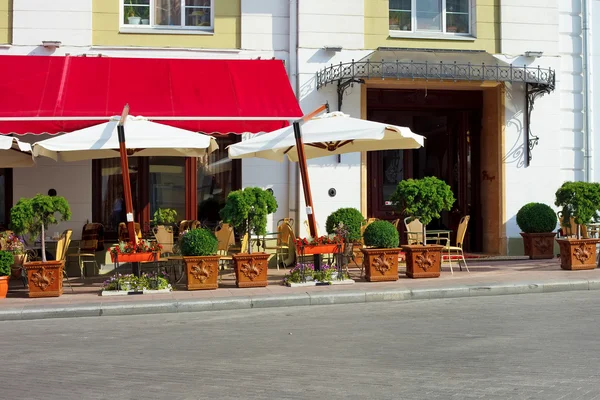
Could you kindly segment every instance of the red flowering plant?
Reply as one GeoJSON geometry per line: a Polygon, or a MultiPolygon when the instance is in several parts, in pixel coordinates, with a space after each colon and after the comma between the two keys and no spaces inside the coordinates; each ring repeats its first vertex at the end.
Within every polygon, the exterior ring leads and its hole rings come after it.
{"type": "Polygon", "coordinates": [[[329,235],[327,236],[322,236],[315,238],[310,237],[304,238],[297,238],[296,243],[297,247],[311,246],[318,245],[327,245],[343,243],[344,241],[343,236],[337,235],[329,235]]]}
{"type": "Polygon", "coordinates": [[[143,253],[148,253],[159,252],[163,249],[161,245],[155,241],[140,240],[138,243],[131,242],[120,242],[118,245],[111,248],[110,253],[114,256],[126,254],[143,253]]]}

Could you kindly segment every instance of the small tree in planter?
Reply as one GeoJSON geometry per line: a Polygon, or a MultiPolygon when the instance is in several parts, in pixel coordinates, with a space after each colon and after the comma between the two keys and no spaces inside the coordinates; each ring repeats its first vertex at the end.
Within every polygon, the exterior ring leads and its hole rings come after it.
{"type": "Polygon", "coordinates": [[[363,235],[365,247],[361,249],[363,256],[363,265],[365,269],[365,276],[367,281],[394,281],[398,280],[398,256],[400,251],[399,244],[399,235],[397,230],[394,225],[387,221],[379,220],[369,224],[365,230],[363,235]]]}
{"type": "MultiPolygon", "coordinates": [[[[266,235],[267,215],[277,211],[277,202],[272,193],[257,187],[250,187],[242,190],[234,191],[228,195],[225,206],[220,213],[224,221],[230,224],[239,232],[247,232],[249,244],[252,232],[257,235],[266,235]]],[[[238,287],[258,287],[267,286],[267,272],[269,253],[252,253],[252,248],[248,244],[248,253],[241,253],[233,256],[235,267],[236,283],[238,287]]]]}
{"type": "Polygon", "coordinates": [[[45,233],[50,225],[69,220],[71,216],[70,208],[66,198],[59,196],[51,196],[38,194],[32,198],[21,198],[11,210],[10,218],[12,230],[19,235],[26,234],[33,240],[41,235],[42,262],[24,262],[24,269],[28,272],[29,292],[29,297],[56,297],[62,295],[62,284],[64,261],[58,260],[48,262],[46,258],[45,233]]]}
{"type": "Polygon", "coordinates": [[[554,231],[557,223],[557,216],[553,209],[548,205],[541,203],[528,203],[519,210],[516,216],[516,220],[517,224],[522,231],[521,235],[523,238],[525,255],[528,255],[532,259],[549,259],[553,258],[554,239],[556,235],[554,231]]]}
{"type": "Polygon", "coordinates": [[[337,233],[336,230],[339,226],[341,222],[347,231],[347,240],[350,242],[358,242],[361,238],[361,227],[365,220],[361,212],[354,208],[340,208],[329,215],[326,221],[326,230],[328,234],[332,235],[337,233]]]}
{"type": "Polygon", "coordinates": [[[153,223],[158,226],[163,225],[173,225],[176,221],[177,214],[176,210],[168,208],[160,208],[155,211],[153,218],[153,223]]]}
{"type": "Polygon", "coordinates": [[[191,230],[185,233],[180,240],[180,247],[186,267],[187,279],[187,290],[212,289],[217,289],[218,285],[218,270],[220,257],[216,255],[218,247],[218,240],[212,232],[203,228],[191,230]]]}
{"type": "MultiPolygon", "coordinates": [[[[423,225],[423,239],[426,243],[426,226],[434,219],[440,218],[441,211],[450,211],[455,200],[450,186],[440,179],[433,177],[426,177],[422,179],[409,179],[400,181],[391,199],[399,212],[418,218],[423,225]]],[[[414,278],[420,278],[439,277],[441,269],[441,251],[444,247],[440,245],[428,245],[424,242],[423,245],[406,245],[401,247],[406,253],[407,276],[414,278]]]]}
{"type": "Polygon", "coordinates": [[[11,266],[14,262],[14,257],[12,252],[0,250],[0,298],[5,298],[8,290],[8,282],[11,272],[11,266]]]}
{"type": "Polygon", "coordinates": [[[600,239],[581,239],[580,225],[588,223],[594,220],[598,219],[598,211],[600,211],[600,184],[588,182],[565,182],[557,191],[555,205],[561,207],[562,215],[561,225],[566,226],[570,225],[570,220],[572,217],[578,226],[577,238],[563,238],[557,239],[560,249],[561,269],[572,270],[592,269],[596,268],[596,244],[600,242],[600,239]]]}

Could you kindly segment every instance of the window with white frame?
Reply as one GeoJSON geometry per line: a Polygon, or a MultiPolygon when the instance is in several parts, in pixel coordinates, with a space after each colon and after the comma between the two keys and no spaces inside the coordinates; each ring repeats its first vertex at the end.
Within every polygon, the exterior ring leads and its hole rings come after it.
{"type": "Polygon", "coordinates": [[[185,29],[211,29],[213,24],[213,4],[214,0],[121,0],[123,15],[123,25],[130,27],[185,29]]]}
{"type": "Polygon", "coordinates": [[[470,34],[470,22],[471,0],[389,0],[389,29],[395,31],[413,32],[436,33],[470,34]]]}

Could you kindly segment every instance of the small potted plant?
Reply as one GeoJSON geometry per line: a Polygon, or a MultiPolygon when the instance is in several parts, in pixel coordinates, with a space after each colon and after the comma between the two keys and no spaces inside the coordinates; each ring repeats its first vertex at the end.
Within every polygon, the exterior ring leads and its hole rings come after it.
{"type": "Polygon", "coordinates": [[[394,281],[398,280],[398,256],[400,252],[398,232],[394,225],[387,221],[380,220],[369,224],[365,230],[363,235],[365,247],[361,249],[363,256],[363,264],[365,271],[366,280],[371,282],[378,281],[394,281]]]}
{"type": "Polygon", "coordinates": [[[218,285],[219,260],[220,256],[216,255],[218,247],[218,241],[213,232],[203,228],[188,230],[180,239],[180,249],[186,266],[187,280],[187,290],[217,289],[218,285]]]}
{"type": "Polygon", "coordinates": [[[14,262],[14,257],[11,252],[7,251],[0,250],[0,298],[6,298],[8,290],[8,281],[10,276],[11,270],[11,266],[14,262]]]}
{"type": "MultiPolygon", "coordinates": [[[[228,195],[225,206],[220,213],[224,221],[230,224],[239,232],[246,232],[250,240],[252,233],[259,236],[266,235],[267,215],[277,211],[277,201],[271,192],[257,187],[249,187],[242,190],[233,191],[228,195]]],[[[236,280],[237,287],[262,287],[267,286],[267,274],[269,254],[265,253],[252,253],[252,246],[248,244],[248,252],[233,255],[236,280]]]]}
{"type": "Polygon", "coordinates": [[[40,236],[42,261],[25,262],[22,267],[27,271],[29,286],[29,297],[59,297],[63,291],[62,284],[63,276],[64,260],[47,261],[45,243],[46,231],[50,225],[69,220],[71,216],[69,204],[64,197],[38,194],[32,198],[21,198],[12,208],[10,214],[11,228],[17,235],[28,234],[30,238],[34,239],[40,236]]]}
{"type": "Polygon", "coordinates": [[[157,240],[161,243],[165,244],[165,247],[170,247],[164,250],[168,253],[172,252],[172,247],[174,243],[174,238],[173,227],[176,221],[177,215],[176,210],[168,208],[160,208],[155,211],[152,222],[154,226],[152,230],[157,240]]]}
{"type": "Polygon", "coordinates": [[[518,212],[516,216],[516,222],[522,232],[520,233],[523,238],[525,256],[528,255],[530,259],[552,259],[553,255],[555,232],[553,232],[556,227],[557,222],[557,218],[556,214],[552,208],[546,204],[533,202],[524,205],[518,212]]]}
{"type": "Polygon", "coordinates": [[[139,25],[141,21],[141,18],[137,14],[133,7],[130,6],[128,10],[128,24],[133,25],[139,25]]]}
{"type": "Polygon", "coordinates": [[[25,259],[25,252],[24,241],[16,235],[12,234],[0,233],[0,250],[8,251],[12,253],[14,257],[14,262],[11,266],[11,276],[16,279],[21,278],[22,273],[21,270],[23,263],[25,259]]]}
{"type": "MultiPolygon", "coordinates": [[[[582,182],[566,182],[557,190],[556,195],[555,205],[561,208],[562,213],[561,226],[569,226],[572,217],[578,226],[586,224],[598,218],[598,211],[600,211],[600,183],[582,182]]],[[[600,239],[585,239],[581,238],[580,228],[578,230],[576,238],[564,238],[556,239],[559,245],[560,251],[561,268],[567,270],[583,270],[596,268],[596,246],[600,239]]]]}
{"type": "Polygon", "coordinates": [[[434,278],[440,276],[441,268],[441,252],[444,246],[440,245],[426,245],[426,226],[434,219],[440,218],[441,211],[450,211],[455,200],[450,186],[443,181],[435,177],[426,177],[421,179],[409,179],[399,182],[391,200],[399,212],[409,216],[417,217],[423,225],[423,233],[424,243],[416,245],[405,245],[401,247],[406,252],[406,275],[411,278],[434,278]]]}

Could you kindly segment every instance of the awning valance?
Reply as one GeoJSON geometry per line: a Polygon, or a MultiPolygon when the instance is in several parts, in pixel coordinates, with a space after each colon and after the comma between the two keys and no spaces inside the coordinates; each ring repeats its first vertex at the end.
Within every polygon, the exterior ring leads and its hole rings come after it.
{"type": "Polygon", "coordinates": [[[105,122],[113,115],[120,115],[126,102],[130,105],[132,114],[184,129],[207,133],[234,133],[272,131],[288,125],[289,120],[301,117],[302,113],[291,87],[282,60],[218,60],[48,56],[0,56],[0,130],[1,134],[50,133],[69,132],[105,122]]]}

